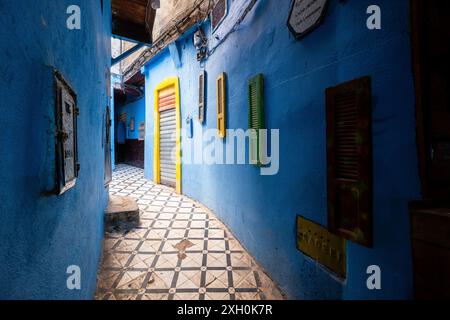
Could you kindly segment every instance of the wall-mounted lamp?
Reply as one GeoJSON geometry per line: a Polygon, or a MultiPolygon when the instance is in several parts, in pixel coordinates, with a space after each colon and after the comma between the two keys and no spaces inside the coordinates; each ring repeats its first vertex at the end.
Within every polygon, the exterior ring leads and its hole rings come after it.
{"type": "Polygon", "coordinates": [[[160,8],[160,0],[150,0],[151,2],[151,7],[155,10],[160,8]]]}

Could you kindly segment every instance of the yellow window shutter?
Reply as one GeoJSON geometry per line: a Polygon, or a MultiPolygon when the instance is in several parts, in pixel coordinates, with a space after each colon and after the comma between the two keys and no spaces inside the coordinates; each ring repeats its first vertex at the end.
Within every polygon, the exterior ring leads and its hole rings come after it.
{"type": "Polygon", "coordinates": [[[218,134],[221,138],[225,138],[226,134],[226,74],[222,73],[217,80],[217,124],[218,134]]]}

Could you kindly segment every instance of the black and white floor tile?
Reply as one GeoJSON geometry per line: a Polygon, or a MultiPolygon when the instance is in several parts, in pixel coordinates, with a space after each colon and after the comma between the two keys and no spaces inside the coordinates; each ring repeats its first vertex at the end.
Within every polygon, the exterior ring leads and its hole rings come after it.
{"type": "Polygon", "coordinates": [[[110,188],[111,195],[135,197],[142,212],[140,226],[127,232],[106,233],[104,243],[104,252],[98,276],[96,299],[179,300],[246,300],[283,299],[282,293],[214,214],[206,208],[184,196],[178,194],[171,188],[154,184],[144,178],[142,169],[120,164],[115,170],[110,188]]]}

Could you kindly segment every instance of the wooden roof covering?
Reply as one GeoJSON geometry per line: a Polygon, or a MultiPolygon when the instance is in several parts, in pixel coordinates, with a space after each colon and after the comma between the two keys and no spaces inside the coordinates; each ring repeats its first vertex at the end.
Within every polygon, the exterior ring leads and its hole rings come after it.
{"type": "Polygon", "coordinates": [[[127,39],[147,44],[152,44],[152,34],[156,11],[150,7],[150,0],[111,0],[112,12],[112,31],[113,35],[127,39]]]}

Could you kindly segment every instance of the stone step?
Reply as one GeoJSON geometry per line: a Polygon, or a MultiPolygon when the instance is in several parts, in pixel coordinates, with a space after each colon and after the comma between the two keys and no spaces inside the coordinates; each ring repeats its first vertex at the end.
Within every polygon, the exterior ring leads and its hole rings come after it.
{"type": "Polygon", "coordinates": [[[105,229],[109,232],[117,230],[124,230],[133,228],[139,225],[140,217],[140,211],[136,200],[130,197],[114,196],[110,196],[109,203],[107,208],[105,212],[105,229]]]}

